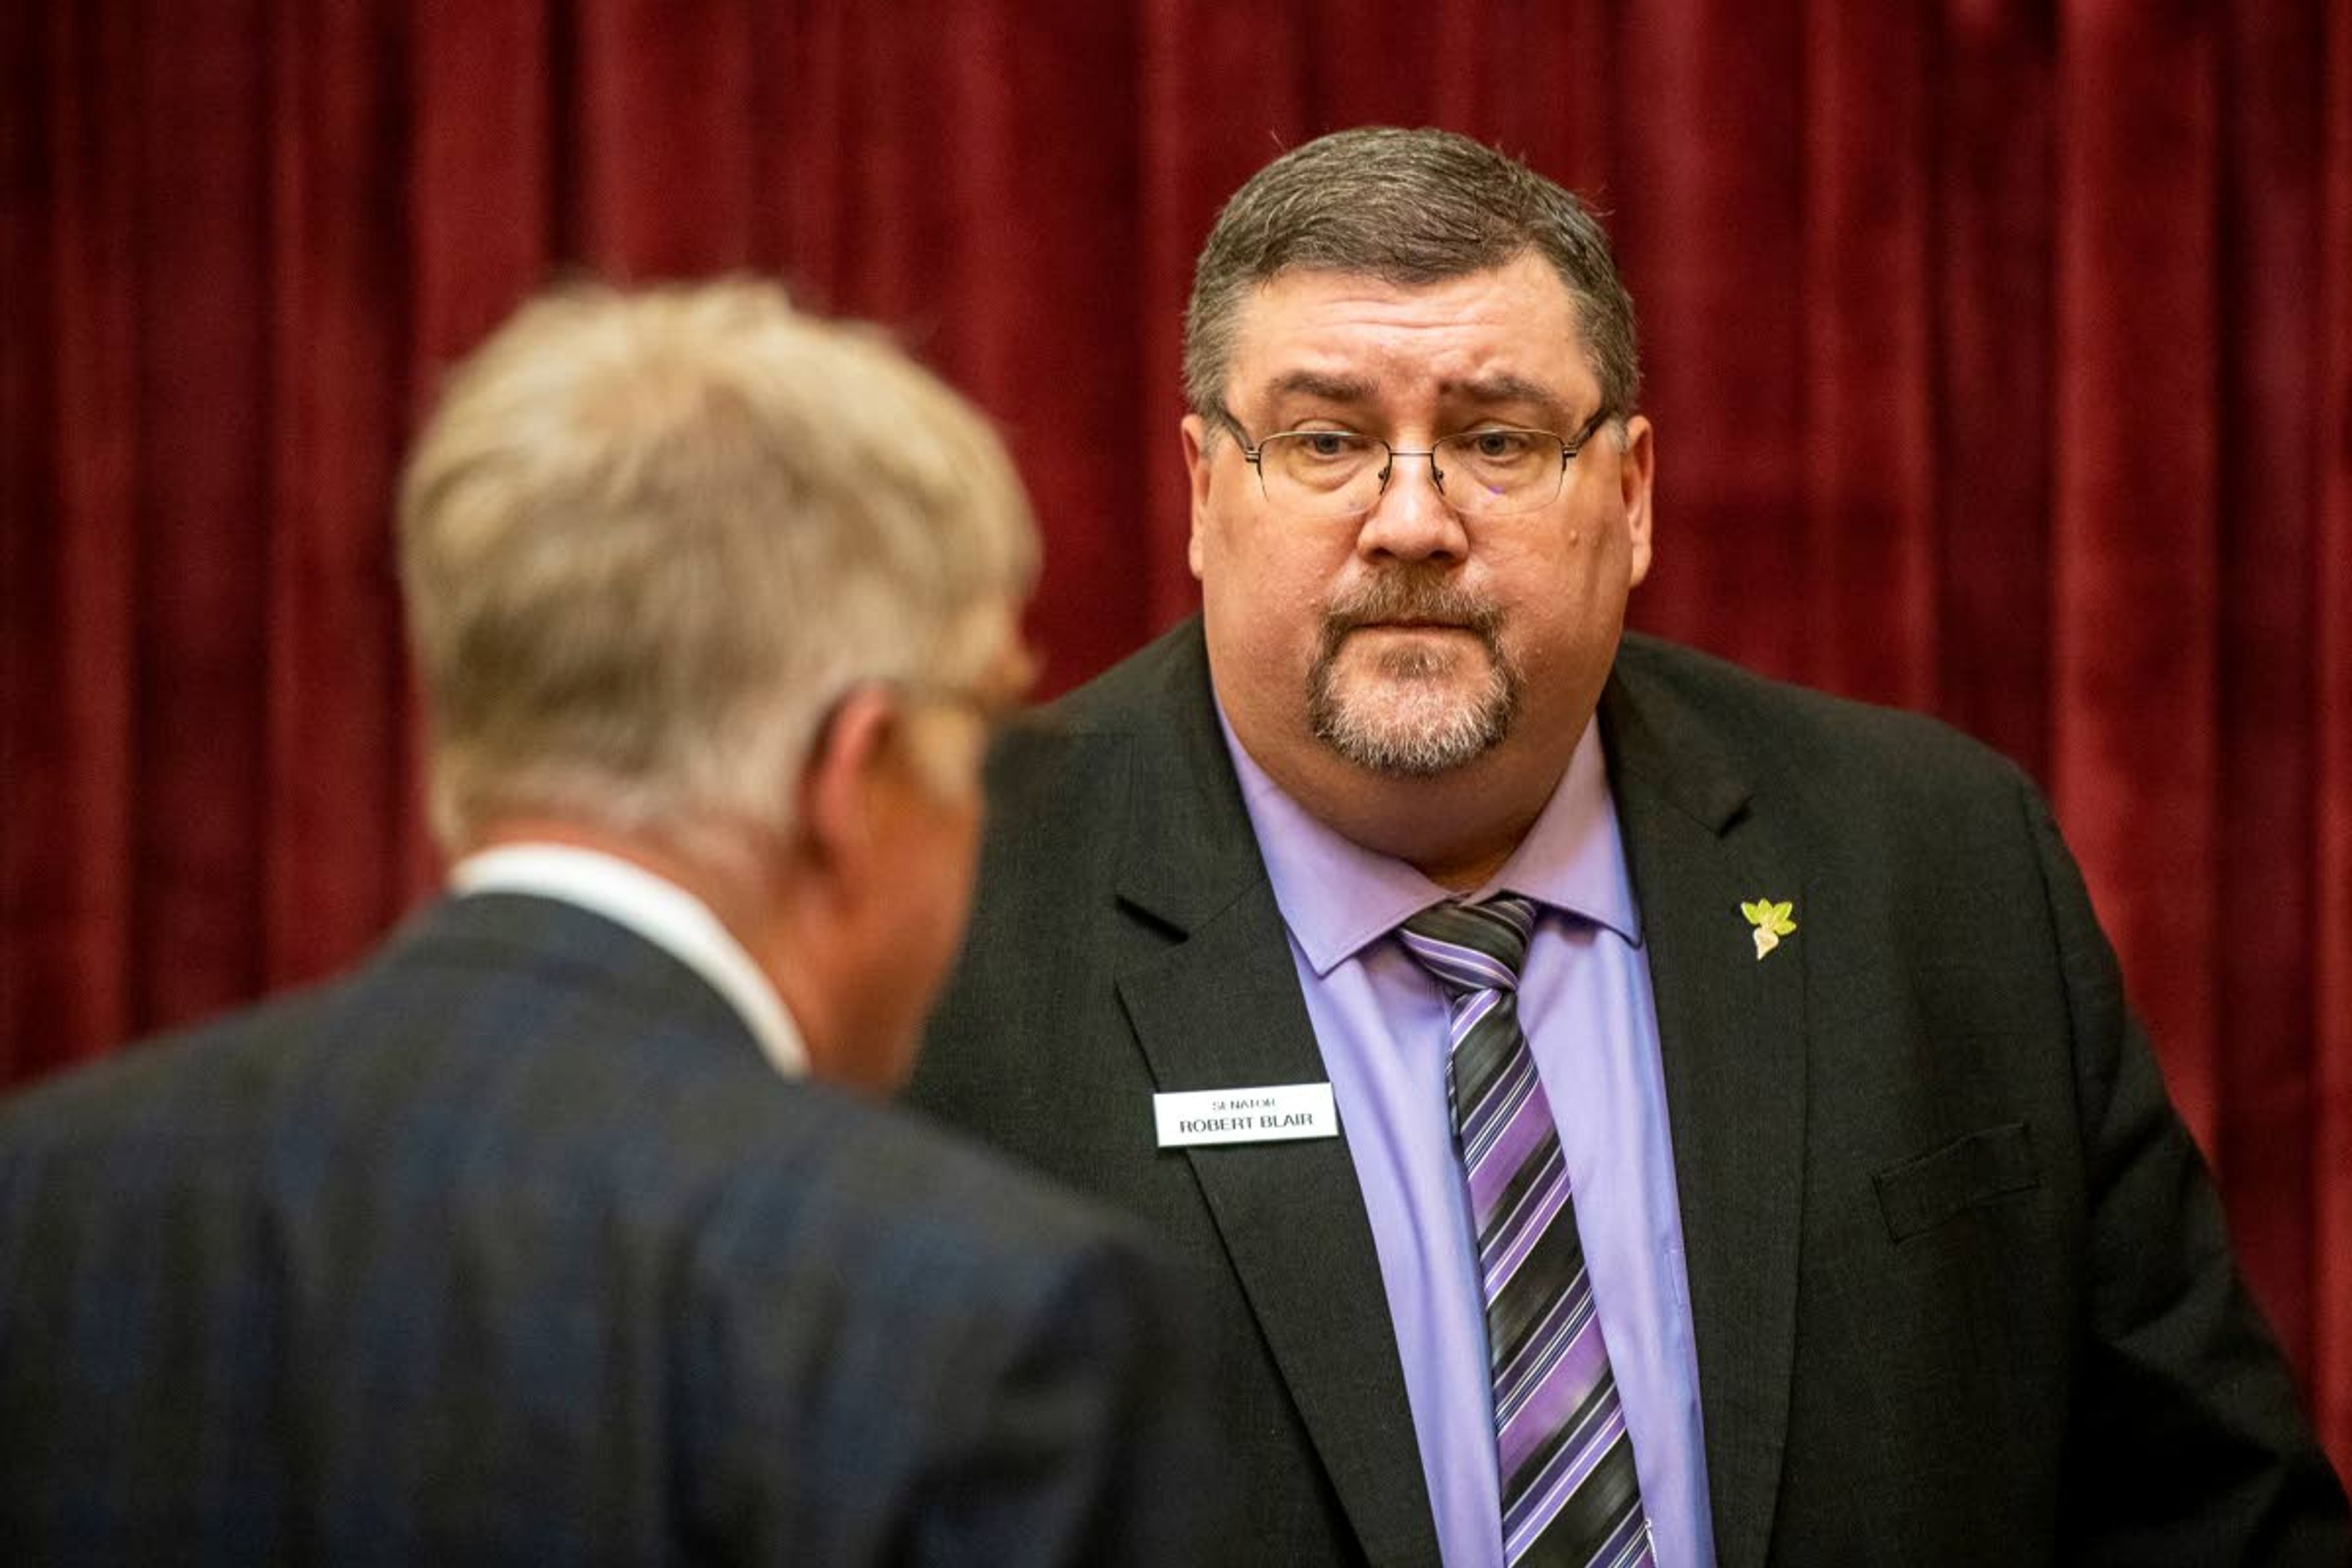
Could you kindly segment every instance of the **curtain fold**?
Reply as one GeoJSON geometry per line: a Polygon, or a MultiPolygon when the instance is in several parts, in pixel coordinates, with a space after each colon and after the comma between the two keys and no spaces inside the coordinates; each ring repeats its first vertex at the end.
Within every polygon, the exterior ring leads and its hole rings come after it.
{"type": "Polygon", "coordinates": [[[2323,1436],[2341,1474],[2352,1475],[2352,18],[2331,10],[2318,58],[2325,61],[2317,225],[2323,234],[2315,288],[2319,310],[2310,333],[2320,353],[2313,464],[2321,498],[2316,521],[2314,653],[2317,830],[2315,836],[2317,914],[2310,928],[2315,977],[2313,1048],[2293,1075],[2312,1084],[2316,1127],[2301,1189],[2289,1188],[2290,1205],[2307,1194],[2315,1241],[2309,1253],[2310,1288],[2303,1300],[2292,1300],[2300,1259],[2256,1279],[2271,1288],[2264,1300],[2293,1303],[2276,1310],[2307,1314],[2308,1333],[2299,1341],[2323,1436]]]}
{"type": "Polygon", "coordinates": [[[1658,562],[1635,621],[1775,674],[1937,713],[2015,757],[2052,792],[2182,1106],[2214,1164],[2249,1274],[2300,1370],[2338,1465],[2352,1464],[2352,11],[2317,0],[2149,6],[2103,0],[1948,0],[1924,7],[1720,0],[1301,0],[1244,7],[1187,0],[1036,8],[1002,0],[923,0],[881,16],[850,0],[106,0],[0,11],[0,1081],[23,1079],[348,963],[434,883],[389,539],[397,458],[441,371],[533,288],[571,274],[637,280],[745,267],[780,273],[812,304],[879,318],[992,412],[1030,481],[1048,542],[1034,629],[1053,690],[1075,685],[1191,608],[1177,342],[1192,256],[1224,195],[1282,146],[1353,122],[1444,123],[1499,143],[1591,197],[1607,216],[1640,307],[1660,456],[1658,562]]]}

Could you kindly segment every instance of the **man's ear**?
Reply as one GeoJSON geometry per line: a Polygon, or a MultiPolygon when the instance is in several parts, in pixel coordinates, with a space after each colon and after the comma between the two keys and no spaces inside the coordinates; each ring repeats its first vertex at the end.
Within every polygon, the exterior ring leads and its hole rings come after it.
{"type": "Polygon", "coordinates": [[[874,846],[876,794],[902,720],[897,702],[886,687],[867,686],[855,689],[835,706],[803,764],[797,795],[799,834],[807,852],[821,868],[859,873],[874,846]]]}
{"type": "Polygon", "coordinates": [[[1636,415],[1627,422],[1626,443],[1619,462],[1619,482],[1631,547],[1630,561],[1630,585],[1638,585],[1645,579],[1653,558],[1653,486],[1655,460],[1654,427],[1645,416],[1636,415]]]}
{"type": "Polygon", "coordinates": [[[1180,426],[1183,453],[1189,474],[1192,501],[1188,562],[1196,579],[1202,575],[1203,564],[1203,546],[1202,534],[1212,474],[1211,455],[1207,446],[1211,436],[1204,420],[1197,414],[1186,416],[1180,426]]]}

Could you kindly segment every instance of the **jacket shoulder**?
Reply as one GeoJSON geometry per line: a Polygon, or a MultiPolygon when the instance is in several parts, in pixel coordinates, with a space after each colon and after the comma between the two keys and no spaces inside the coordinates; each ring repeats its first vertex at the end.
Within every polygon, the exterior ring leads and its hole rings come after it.
{"type": "Polygon", "coordinates": [[[1037,726],[1062,734],[1126,733],[1173,705],[1204,704],[1209,691],[1207,655],[1201,620],[1196,615],[1187,618],[1129,657],[1038,710],[1034,717],[1037,726]]]}
{"type": "Polygon", "coordinates": [[[303,1042],[315,1035],[339,988],[331,986],[289,994],[215,1019],[126,1043],[106,1058],[81,1063],[20,1089],[0,1104],[0,1150],[13,1156],[103,1143],[118,1138],[193,1141],[245,1139],[268,1112],[283,1076],[298,1065],[303,1042]]]}
{"type": "Polygon", "coordinates": [[[1717,753],[1761,792],[1840,809],[1856,804],[1928,805],[1938,800],[1999,798],[2010,804],[2035,788],[2014,762],[1945,721],[1921,713],[1860,701],[1759,675],[1719,658],[1649,636],[1628,633],[1621,647],[1602,711],[1612,741],[1645,766],[1653,757],[1717,753]]]}
{"type": "MultiPolygon", "coordinates": [[[[1106,854],[1122,829],[1138,741],[1158,766],[1175,759],[1213,777],[1230,769],[1223,756],[1199,622],[1194,616],[1092,679],[1008,725],[992,751],[988,774],[992,827],[987,857],[1001,857],[1009,841],[1106,854]],[[1051,834],[1035,831],[1050,822],[1051,834]]],[[[1003,870],[984,861],[982,897],[1003,870]]]]}

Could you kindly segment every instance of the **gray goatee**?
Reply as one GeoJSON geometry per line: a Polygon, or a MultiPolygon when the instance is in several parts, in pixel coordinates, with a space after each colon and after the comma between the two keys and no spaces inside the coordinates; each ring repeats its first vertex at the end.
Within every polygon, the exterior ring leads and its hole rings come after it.
{"type": "Polygon", "coordinates": [[[1417,565],[1396,568],[1371,580],[1326,610],[1318,655],[1309,675],[1307,714],[1312,732],[1346,760],[1369,771],[1391,776],[1430,776],[1465,765],[1488,752],[1508,734],[1521,705],[1524,678],[1501,647],[1502,612],[1444,579],[1440,568],[1417,565]],[[1460,700],[1439,692],[1433,683],[1459,655],[1420,649],[1392,650],[1380,658],[1380,672],[1399,684],[1431,682],[1425,692],[1380,704],[1344,698],[1335,687],[1335,665],[1348,637],[1365,626],[1402,621],[1458,626],[1477,637],[1486,654],[1487,679],[1483,689],[1460,700]]]}

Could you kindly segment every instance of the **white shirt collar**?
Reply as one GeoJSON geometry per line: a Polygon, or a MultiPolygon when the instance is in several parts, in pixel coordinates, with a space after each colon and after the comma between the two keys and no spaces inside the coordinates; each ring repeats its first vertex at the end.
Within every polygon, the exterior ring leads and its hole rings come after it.
{"type": "Polygon", "coordinates": [[[790,1079],[807,1072],[807,1053],[800,1033],[773,986],[705,903],[672,881],[615,856],[572,846],[534,842],[504,845],[465,858],[450,872],[450,885],[459,896],[496,891],[523,893],[559,900],[608,918],[658,946],[698,973],[732,1006],[778,1071],[790,1079]]]}

